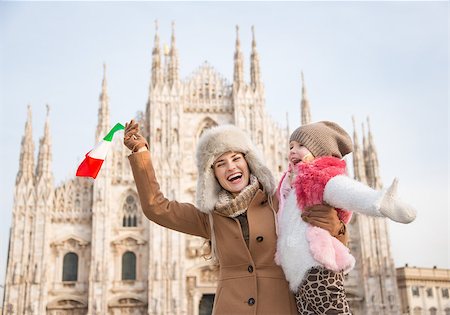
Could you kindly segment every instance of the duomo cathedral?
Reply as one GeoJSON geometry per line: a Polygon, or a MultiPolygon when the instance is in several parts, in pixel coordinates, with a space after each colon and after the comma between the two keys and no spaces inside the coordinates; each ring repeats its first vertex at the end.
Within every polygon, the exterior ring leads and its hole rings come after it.
{"type": "MultiPolygon", "coordinates": [[[[32,128],[32,114],[30,106],[21,145],[19,168],[16,180],[8,256],[3,310],[5,314],[91,315],[146,314],[202,315],[211,313],[217,278],[217,268],[204,258],[209,249],[206,240],[172,231],[148,221],[142,214],[135,185],[127,157],[130,153],[119,138],[114,140],[113,148],[96,180],[75,177],[55,187],[52,170],[52,152],[50,122],[48,113],[43,135],[39,142],[36,162],[32,128]]],[[[260,61],[254,31],[250,59],[250,83],[244,80],[244,63],[238,27],[236,33],[233,76],[231,83],[206,62],[198,67],[188,78],[179,78],[179,59],[174,28],[169,49],[161,50],[157,27],[152,52],[152,64],[148,100],[145,108],[137,117],[149,142],[155,168],[162,190],[168,198],[194,203],[197,174],[194,155],[198,138],[206,128],[226,123],[234,124],[247,131],[262,151],[270,168],[278,177],[287,164],[286,154],[289,131],[273,121],[266,111],[264,86],[260,74],[260,61]]],[[[386,219],[363,217],[356,214],[349,225],[351,238],[350,248],[357,261],[356,267],[346,278],[346,291],[354,314],[379,315],[400,313],[400,303],[386,219]]],[[[377,155],[370,128],[367,124],[367,133],[363,130],[361,144],[355,127],[353,135],[354,145],[353,161],[354,177],[377,189],[381,188],[377,155]]],[[[105,71],[100,93],[97,128],[93,135],[97,143],[111,128],[106,75],[105,71]]],[[[300,121],[304,124],[311,120],[310,105],[303,79],[300,121]]]]}

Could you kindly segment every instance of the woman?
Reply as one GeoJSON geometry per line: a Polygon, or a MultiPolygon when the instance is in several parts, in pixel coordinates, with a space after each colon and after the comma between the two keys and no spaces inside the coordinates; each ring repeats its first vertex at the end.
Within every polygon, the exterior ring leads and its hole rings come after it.
{"type": "MultiPolygon", "coordinates": [[[[139,133],[139,125],[132,120],[126,125],[124,143],[133,152],[129,157],[143,211],[147,218],[160,225],[177,231],[210,239],[212,243],[212,251],[220,266],[218,283],[213,310],[213,314],[297,314],[294,295],[289,291],[288,284],[282,270],[274,261],[276,246],[276,212],[278,208],[278,201],[274,195],[275,185],[274,179],[249,137],[237,127],[229,125],[219,126],[205,131],[199,140],[197,151],[198,182],[197,189],[197,207],[191,204],[167,200],[160,191],[151,160],[146,140],[139,133]]],[[[339,220],[335,210],[327,206],[317,205],[304,219],[310,223],[328,230],[331,235],[344,234],[339,237],[345,240],[345,228],[339,220]]]]}

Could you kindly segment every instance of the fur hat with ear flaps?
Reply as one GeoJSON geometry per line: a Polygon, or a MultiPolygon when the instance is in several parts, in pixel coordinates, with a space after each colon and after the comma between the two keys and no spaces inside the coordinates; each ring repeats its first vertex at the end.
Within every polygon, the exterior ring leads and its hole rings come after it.
{"type": "Polygon", "coordinates": [[[206,130],[199,140],[196,153],[197,165],[199,177],[198,177],[196,197],[198,207],[202,212],[209,213],[213,211],[214,207],[218,200],[219,192],[223,189],[220,185],[214,174],[213,165],[214,161],[224,153],[229,152],[239,152],[245,154],[245,159],[249,167],[250,173],[256,177],[266,193],[272,195],[275,189],[275,182],[273,176],[270,171],[266,166],[263,158],[260,152],[252,142],[249,136],[239,128],[233,125],[221,125],[216,127],[206,130]]]}

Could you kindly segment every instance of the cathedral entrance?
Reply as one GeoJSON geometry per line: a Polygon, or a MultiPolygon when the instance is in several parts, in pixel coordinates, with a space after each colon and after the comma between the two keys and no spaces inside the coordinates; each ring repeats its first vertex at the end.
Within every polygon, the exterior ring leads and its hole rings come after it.
{"type": "Polygon", "coordinates": [[[211,315],[213,307],[215,294],[203,294],[199,304],[199,315],[211,315]]]}

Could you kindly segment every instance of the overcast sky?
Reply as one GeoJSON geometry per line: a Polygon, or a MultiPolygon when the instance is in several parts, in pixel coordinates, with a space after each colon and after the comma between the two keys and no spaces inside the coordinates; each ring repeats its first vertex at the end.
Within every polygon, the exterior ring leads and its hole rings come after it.
{"type": "Polygon", "coordinates": [[[155,18],[159,20],[161,43],[170,43],[171,22],[175,20],[181,78],[186,78],[206,60],[231,83],[236,23],[240,26],[241,45],[245,56],[246,80],[249,80],[249,60],[251,45],[251,25],[255,25],[257,45],[260,54],[262,78],[265,85],[267,111],[281,126],[285,126],[288,111],[291,130],[299,125],[301,90],[300,74],[303,69],[310,100],[313,120],[334,120],[353,133],[351,115],[355,116],[361,140],[361,123],[369,116],[379,159],[381,179],[387,186],[396,176],[400,178],[400,195],[418,209],[418,219],[410,225],[389,224],[395,265],[450,268],[448,128],[448,2],[263,2],[232,3],[84,2],[73,3],[0,2],[0,117],[3,128],[0,137],[2,152],[0,197],[1,202],[0,215],[3,225],[0,231],[0,283],[4,283],[9,228],[11,224],[14,185],[19,163],[20,143],[26,118],[26,107],[30,103],[33,113],[33,130],[37,156],[38,139],[42,137],[47,103],[51,106],[50,116],[53,147],[53,168],[56,186],[73,177],[80,160],[93,144],[97,119],[98,101],[103,73],[103,62],[107,64],[108,91],[110,98],[111,123],[127,121],[145,108],[148,92],[155,18]]]}

